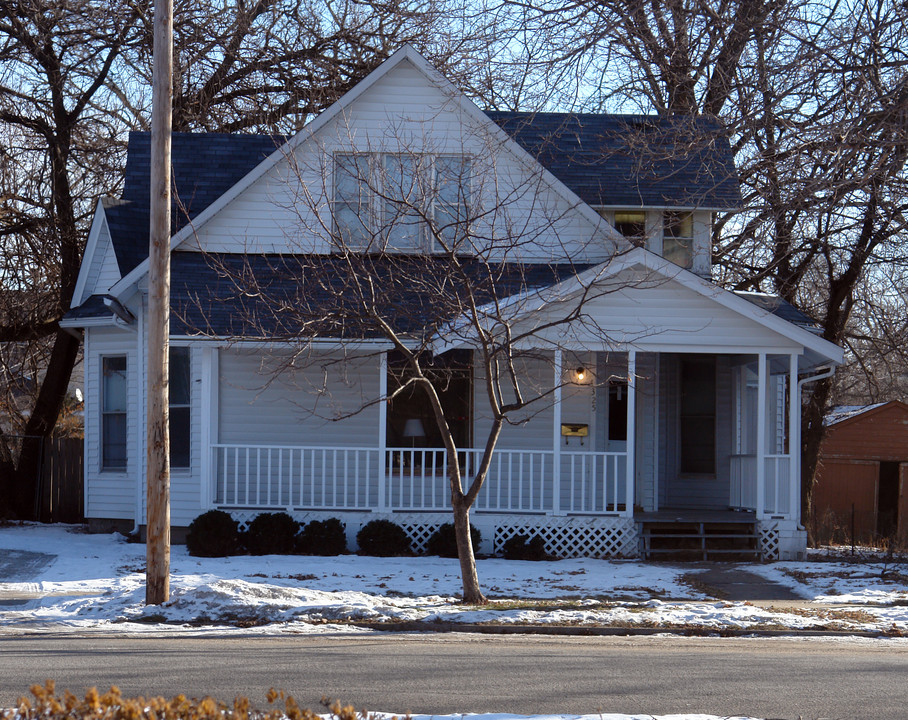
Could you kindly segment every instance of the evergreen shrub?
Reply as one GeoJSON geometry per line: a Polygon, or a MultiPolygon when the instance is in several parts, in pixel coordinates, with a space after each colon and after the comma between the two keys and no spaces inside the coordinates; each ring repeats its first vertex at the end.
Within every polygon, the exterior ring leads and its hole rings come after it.
{"type": "Polygon", "coordinates": [[[189,526],[186,541],[187,549],[190,555],[202,557],[221,557],[239,553],[240,547],[240,537],[238,523],[226,512],[219,510],[211,510],[196,517],[189,526]]]}
{"type": "Polygon", "coordinates": [[[389,520],[373,520],[366,524],[357,534],[357,543],[359,547],[359,554],[364,555],[384,557],[406,555],[411,554],[410,540],[403,528],[389,520]]]}
{"type": "Polygon", "coordinates": [[[292,554],[295,549],[296,536],[299,529],[299,523],[284,511],[276,513],[263,513],[256,516],[248,525],[247,529],[242,538],[248,552],[253,555],[280,554],[292,554]]]}
{"type": "Polygon", "coordinates": [[[338,518],[330,518],[323,521],[314,520],[305,525],[296,538],[296,552],[303,554],[328,556],[339,555],[347,552],[347,543],[344,525],[338,518]]]}
{"type": "MultiPolygon", "coordinates": [[[[438,528],[427,540],[426,551],[428,555],[437,555],[442,557],[453,558],[458,557],[455,529],[454,523],[445,523],[438,528]]],[[[470,523],[470,534],[474,555],[477,554],[481,540],[481,532],[470,523]]]]}
{"type": "Polygon", "coordinates": [[[551,559],[551,556],[546,552],[544,539],[538,535],[530,536],[518,534],[508,539],[504,544],[502,549],[502,553],[505,559],[538,561],[551,559]]]}

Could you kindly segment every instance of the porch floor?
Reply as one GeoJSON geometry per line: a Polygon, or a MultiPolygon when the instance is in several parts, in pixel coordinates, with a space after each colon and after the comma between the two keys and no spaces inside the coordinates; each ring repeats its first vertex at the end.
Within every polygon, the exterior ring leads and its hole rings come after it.
{"type": "Polygon", "coordinates": [[[634,520],[638,522],[670,523],[674,522],[683,523],[732,523],[751,524],[756,522],[756,512],[750,511],[707,509],[675,508],[664,508],[657,511],[647,512],[635,512],[634,520]]]}

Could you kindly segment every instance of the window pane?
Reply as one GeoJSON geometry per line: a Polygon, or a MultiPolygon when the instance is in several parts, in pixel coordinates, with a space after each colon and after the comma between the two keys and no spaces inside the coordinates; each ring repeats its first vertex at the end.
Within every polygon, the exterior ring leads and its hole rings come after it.
{"type": "Polygon", "coordinates": [[[171,466],[177,468],[190,467],[190,407],[171,407],[169,413],[170,451],[170,458],[171,466]]]}
{"type": "Polygon", "coordinates": [[[681,238],[693,238],[693,232],[692,214],[683,212],[668,212],[664,214],[664,233],[666,237],[681,238]]]}
{"type": "Polygon", "coordinates": [[[629,239],[638,241],[644,239],[646,233],[645,212],[615,212],[615,229],[625,237],[629,239]]]}
{"type": "Polygon", "coordinates": [[[340,154],[335,157],[334,190],[334,201],[332,205],[335,228],[341,244],[354,247],[366,247],[369,239],[369,204],[370,192],[369,159],[367,155],[359,154],[340,154]]]}
{"type": "Polygon", "coordinates": [[[188,405],[190,401],[190,356],[188,347],[171,347],[169,357],[169,400],[171,405],[188,405]]]}
{"type": "Polygon", "coordinates": [[[673,263],[684,268],[690,268],[692,265],[692,240],[688,238],[672,238],[666,236],[663,241],[663,257],[673,263]]]}
{"type": "Polygon", "coordinates": [[[127,395],[126,356],[102,357],[102,412],[126,412],[127,395]]]}
{"type": "Polygon", "coordinates": [[[125,413],[103,414],[102,421],[102,468],[125,468],[127,464],[127,419],[125,413]]]}
{"type": "Polygon", "coordinates": [[[421,236],[422,221],[420,209],[421,203],[419,188],[419,157],[414,155],[385,154],[383,158],[383,176],[382,191],[384,196],[383,207],[383,221],[385,225],[385,232],[389,246],[398,249],[418,249],[421,245],[421,236]]]}
{"type": "Polygon", "coordinates": [[[469,217],[469,202],[471,183],[471,158],[460,156],[440,156],[435,159],[435,199],[434,218],[437,231],[445,243],[453,243],[465,236],[469,217]]]}

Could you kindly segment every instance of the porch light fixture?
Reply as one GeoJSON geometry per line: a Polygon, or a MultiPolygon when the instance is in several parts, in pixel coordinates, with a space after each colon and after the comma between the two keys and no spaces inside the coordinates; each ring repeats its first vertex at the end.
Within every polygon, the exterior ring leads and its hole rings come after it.
{"type": "Polygon", "coordinates": [[[576,382],[580,383],[584,382],[585,378],[586,378],[587,372],[585,368],[581,366],[577,368],[574,372],[576,382]]]}

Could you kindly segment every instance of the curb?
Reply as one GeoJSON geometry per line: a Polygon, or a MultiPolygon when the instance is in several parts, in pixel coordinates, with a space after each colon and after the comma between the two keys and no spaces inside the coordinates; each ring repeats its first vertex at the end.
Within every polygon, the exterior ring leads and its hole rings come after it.
{"type": "Polygon", "coordinates": [[[502,635],[591,636],[648,636],[669,634],[690,637],[832,637],[840,638],[855,637],[878,639],[887,639],[891,637],[880,631],[790,630],[723,628],[718,629],[691,627],[642,628],[624,627],[523,625],[488,625],[445,622],[411,622],[389,623],[362,621],[355,621],[348,624],[356,627],[387,632],[415,632],[472,633],[502,635]]]}

